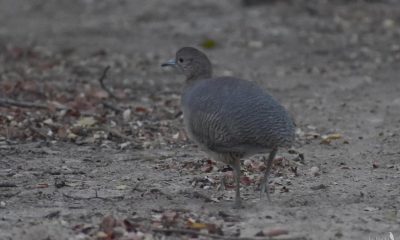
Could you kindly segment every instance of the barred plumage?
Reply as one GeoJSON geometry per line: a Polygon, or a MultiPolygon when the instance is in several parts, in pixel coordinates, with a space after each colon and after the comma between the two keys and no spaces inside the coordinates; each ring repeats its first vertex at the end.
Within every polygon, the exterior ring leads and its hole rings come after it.
{"type": "Polygon", "coordinates": [[[269,200],[268,187],[268,177],[271,163],[279,147],[289,147],[294,143],[295,131],[294,123],[285,109],[272,97],[255,84],[248,81],[232,77],[212,77],[212,69],[211,64],[205,54],[194,48],[186,47],[178,51],[175,59],[169,61],[161,66],[172,65],[178,67],[186,76],[186,86],[182,96],[181,103],[183,111],[185,126],[190,138],[214,159],[232,165],[236,174],[236,192],[235,207],[241,206],[239,182],[240,174],[240,159],[244,157],[259,153],[270,153],[266,163],[267,167],[264,176],[264,180],[262,184],[262,192],[265,191],[269,200]]]}

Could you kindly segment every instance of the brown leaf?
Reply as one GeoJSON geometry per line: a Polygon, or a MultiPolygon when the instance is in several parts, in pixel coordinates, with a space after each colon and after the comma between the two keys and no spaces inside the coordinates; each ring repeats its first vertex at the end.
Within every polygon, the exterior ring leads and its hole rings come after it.
{"type": "Polygon", "coordinates": [[[244,162],[246,169],[251,172],[261,172],[265,170],[266,168],[266,167],[264,163],[265,162],[259,161],[248,160],[244,162]]]}
{"type": "Polygon", "coordinates": [[[199,222],[191,218],[189,218],[187,222],[187,227],[190,229],[199,230],[199,231],[204,229],[208,230],[208,232],[212,234],[216,234],[223,235],[223,233],[220,227],[219,228],[216,224],[210,223],[199,222]]]}
{"type": "Polygon", "coordinates": [[[329,144],[333,141],[331,140],[337,140],[343,138],[343,136],[341,134],[337,133],[332,133],[334,134],[323,135],[322,138],[321,144],[329,144]]]}
{"type": "Polygon", "coordinates": [[[225,187],[229,189],[229,188],[233,188],[234,186],[234,172],[232,171],[227,171],[225,172],[224,172],[222,177],[224,178],[225,187]]]}
{"type": "Polygon", "coordinates": [[[124,219],[123,222],[125,226],[125,229],[129,232],[137,231],[137,230],[140,226],[140,224],[133,222],[132,221],[128,219],[124,219]]]}
{"type": "Polygon", "coordinates": [[[212,171],[213,170],[213,166],[209,164],[205,164],[207,165],[204,165],[201,167],[201,171],[205,173],[208,173],[212,171]]]}
{"type": "Polygon", "coordinates": [[[243,185],[247,185],[248,186],[254,183],[254,179],[251,179],[247,176],[243,176],[242,178],[241,176],[241,181],[240,181],[243,185]]]}
{"type": "Polygon", "coordinates": [[[92,89],[88,94],[89,97],[91,97],[99,99],[103,99],[108,98],[108,93],[101,89],[92,89]]]}
{"type": "Polygon", "coordinates": [[[176,220],[178,219],[179,215],[177,212],[170,210],[168,210],[163,213],[161,217],[161,222],[163,226],[167,227],[172,226],[176,224],[176,220]]]}
{"type": "Polygon", "coordinates": [[[143,107],[136,107],[135,110],[136,112],[141,113],[147,113],[148,111],[149,110],[143,107]]]}
{"type": "Polygon", "coordinates": [[[123,224],[115,218],[113,216],[109,215],[109,216],[104,217],[101,223],[100,224],[100,230],[109,236],[113,233],[113,229],[118,226],[123,226],[123,224]]]}
{"type": "Polygon", "coordinates": [[[49,186],[49,184],[47,183],[38,183],[36,186],[36,188],[48,188],[49,186]]]}
{"type": "Polygon", "coordinates": [[[206,229],[207,228],[207,224],[204,223],[188,221],[188,228],[198,230],[206,229]]]}
{"type": "Polygon", "coordinates": [[[84,117],[80,119],[74,124],[74,128],[75,127],[85,128],[94,126],[97,122],[97,120],[93,117],[84,117]]]}

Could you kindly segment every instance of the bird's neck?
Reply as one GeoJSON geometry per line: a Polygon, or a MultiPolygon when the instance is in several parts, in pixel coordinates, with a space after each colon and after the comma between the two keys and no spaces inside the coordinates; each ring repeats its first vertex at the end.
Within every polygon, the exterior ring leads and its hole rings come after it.
{"type": "Polygon", "coordinates": [[[195,74],[188,76],[187,75],[186,82],[189,86],[190,85],[195,82],[200,81],[206,79],[208,79],[212,77],[212,73],[210,72],[204,72],[206,73],[199,74],[195,74]]]}

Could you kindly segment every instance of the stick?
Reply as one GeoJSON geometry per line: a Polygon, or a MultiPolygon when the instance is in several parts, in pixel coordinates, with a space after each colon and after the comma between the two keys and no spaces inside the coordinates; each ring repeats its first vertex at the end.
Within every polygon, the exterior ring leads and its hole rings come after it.
{"type": "Polygon", "coordinates": [[[229,240],[275,240],[273,239],[280,240],[306,240],[306,238],[304,237],[295,237],[283,238],[263,237],[241,237],[225,236],[214,234],[210,234],[201,232],[194,230],[184,229],[174,228],[166,229],[152,228],[152,231],[162,233],[171,233],[184,234],[197,235],[204,236],[208,238],[216,239],[229,240]]]}
{"type": "Polygon", "coordinates": [[[115,99],[119,99],[120,98],[116,96],[110,89],[106,87],[104,83],[104,79],[106,78],[108,70],[110,69],[110,66],[107,66],[103,71],[102,75],[101,76],[98,81],[99,81],[101,88],[109,94],[109,96],[115,99]]]}
{"type": "Polygon", "coordinates": [[[1,184],[0,182],[0,187],[9,188],[13,187],[17,187],[18,186],[14,183],[8,182],[2,182],[1,184]]]}
{"type": "Polygon", "coordinates": [[[45,104],[39,103],[26,102],[22,101],[16,101],[11,99],[5,98],[0,98],[0,106],[8,107],[9,106],[15,106],[25,108],[33,108],[46,109],[49,107],[45,104]]]}
{"type": "MultiPolygon", "coordinates": [[[[41,103],[36,103],[21,101],[17,101],[12,99],[6,98],[0,98],[0,106],[7,107],[13,106],[25,108],[32,108],[45,109],[49,109],[52,107],[47,104],[41,103]]],[[[60,106],[55,106],[55,109],[58,110],[67,110],[70,108],[66,107],[60,106]]]]}
{"type": "Polygon", "coordinates": [[[124,140],[130,141],[131,142],[136,143],[135,139],[132,138],[118,131],[118,130],[106,127],[102,126],[104,127],[99,127],[91,128],[91,130],[98,131],[104,131],[116,136],[124,140]]]}
{"type": "Polygon", "coordinates": [[[123,196],[104,197],[101,197],[97,195],[97,190],[95,193],[95,196],[91,197],[87,197],[73,196],[69,195],[65,193],[62,193],[63,196],[71,199],[78,200],[83,200],[100,199],[106,201],[111,201],[115,199],[122,199],[125,197],[123,196]]]}

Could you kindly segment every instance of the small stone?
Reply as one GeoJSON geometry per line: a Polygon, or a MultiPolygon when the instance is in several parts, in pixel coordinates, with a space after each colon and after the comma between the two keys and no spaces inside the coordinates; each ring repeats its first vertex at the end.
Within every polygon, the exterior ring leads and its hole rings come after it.
{"type": "Polygon", "coordinates": [[[310,169],[310,174],[313,176],[319,176],[320,175],[319,171],[321,170],[317,167],[315,166],[310,169]]]}
{"type": "Polygon", "coordinates": [[[180,132],[178,132],[171,137],[174,139],[178,139],[180,134],[178,133],[180,132]]]}
{"type": "Polygon", "coordinates": [[[0,202],[0,207],[3,208],[6,206],[6,203],[3,201],[0,202]]]}
{"type": "Polygon", "coordinates": [[[121,143],[119,146],[121,150],[122,148],[122,150],[126,148],[131,145],[131,142],[123,142],[125,143],[121,143]]]}
{"type": "Polygon", "coordinates": [[[250,167],[252,163],[253,162],[249,159],[245,159],[244,162],[244,166],[246,167],[250,167]]]}
{"type": "Polygon", "coordinates": [[[123,227],[115,227],[113,230],[113,237],[117,239],[125,235],[126,231],[123,227]]]}
{"type": "Polygon", "coordinates": [[[97,232],[96,237],[98,239],[105,239],[109,236],[105,233],[106,232],[101,231],[97,232]]]}
{"type": "Polygon", "coordinates": [[[254,48],[262,48],[263,46],[263,42],[261,41],[256,41],[252,40],[254,41],[249,41],[248,44],[249,47],[254,48]]]}
{"type": "Polygon", "coordinates": [[[122,117],[123,115],[123,121],[125,122],[129,122],[131,119],[131,109],[127,109],[123,112],[122,117]]]}
{"type": "Polygon", "coordinates": [[[385,19],[382,24],[383,26],[384,27],[388,29],[389,28],[390,28],[394,27],[395,23],[394,20],[390,19],[385,19]]]}
{"type": "Polygon", "coordinates": [[[368,206],[370,207],[365,207],[364,210],[365,211],[371,212],[379,210],[378,208],[372,207],[368,206]]]}

